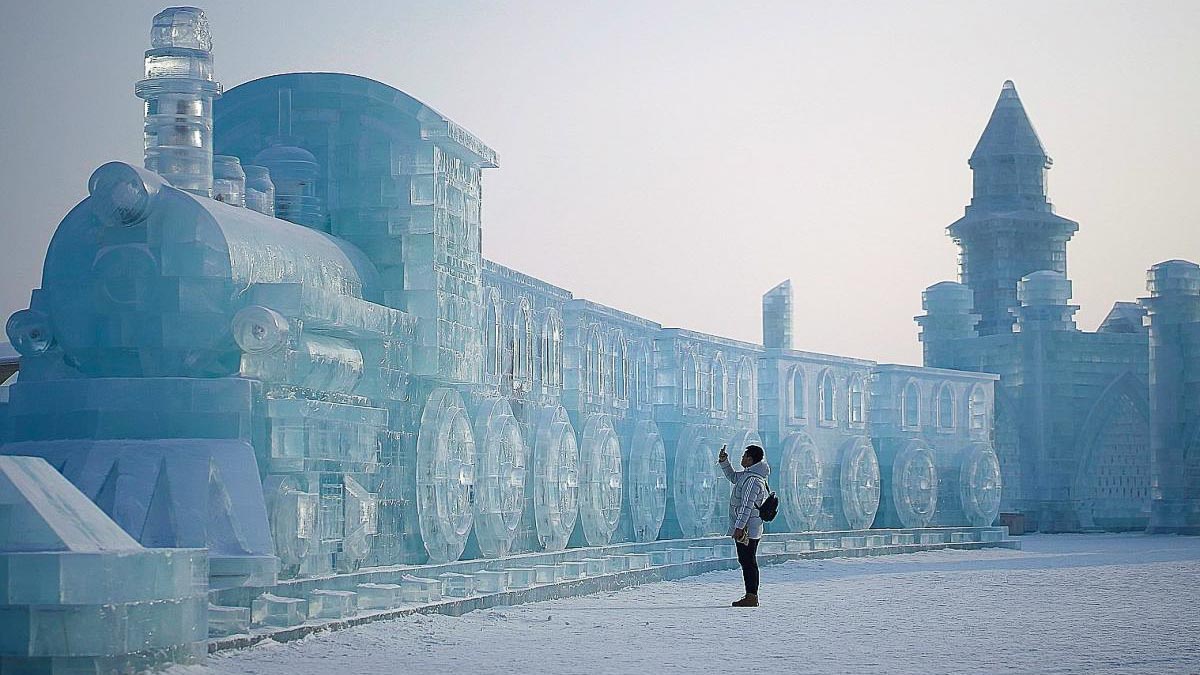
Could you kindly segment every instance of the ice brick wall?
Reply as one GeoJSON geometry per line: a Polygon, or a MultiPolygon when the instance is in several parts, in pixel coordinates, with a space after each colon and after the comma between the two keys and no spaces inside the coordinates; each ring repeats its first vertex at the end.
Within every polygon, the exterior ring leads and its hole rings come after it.
{"type": "Polygon", "coordinates": [[[887,364],[876,366],[872,372],[871,416],[870,433],[880,461],[881,495],[877,524],[886,527],[912,527],[961,524],[991,525],[999,513],[1004,484],[999,461],[992,447],[993,393],[994,375],[887,364]]]}
{"type": "Polygon", "coordinates": [[[767,349],[759,360],[761,409],[759,420],[762,437],[774,459],[773,485],[780,496],[782,523],[773,523],[770,529],[812,530],[848,528],[852,521],[871,523],[877,507],[879,484],[876,461],[864,448],[870,414],[870,373],[873,362],[787,349],[767,349]]]}
{"type": "Polygon", "coordinates": [[[655,419],[662,435],[667,460],[668,492],[665,516],[660,537],[691,537],[724,532],[726,528],[726,507],[732,487],[716,463],[717,451],[724,444],[736,458],[747,444],[762,444],[758,432],[758,360],[760,346],[682,329],[660,330],[655,341],[654,393],[655,419]]]}
{"type": "Polygon", "coordinates": [[[0,508],[6,524],[0,533],[0,642],[0,670],[16,672],[129,672],[201,660],[207,651],[207,563],[204,549],[143,548],[42,458],[7,456],[0,458],[0,508]]]}
{"type": "Polygon", "coordinates": [[[380,283],[373,291],[372,299],[418,317],[417,340],[412,350],[415,373],[448,382],[468,384],[478,382],[482,353],[481,169],[498,166],[496,153],[458,125],[399,90],[360,76],[326,73],[272,75],[230,89],[214,108],[218,152],[241,157],[244,164],[282,140],[311,154],[319,170],[314,191],[326,206],[328,231],[364,250],[380,271],[380,283]]]}
{"type": "Polygon", "coordinates": [[[654,539],[664,514],[666,494],[665,455],[660,456],[648,377],[652,366],[651,353],[659,324],[586,300],[574,299],[565,306],[564,318],[566,333],[564,354],[569,375],[564,388],[563,401],[581,435],[581,482],[580,521],[573,536],[574,543],[600,545],[618,537],[654,539]]]}

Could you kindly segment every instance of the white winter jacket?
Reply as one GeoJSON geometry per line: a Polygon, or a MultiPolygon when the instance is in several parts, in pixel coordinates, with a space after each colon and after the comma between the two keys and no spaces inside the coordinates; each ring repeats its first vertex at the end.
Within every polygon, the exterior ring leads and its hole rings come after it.
{"type": "Polygon", "coordinates": [[[761,461],[742,471],[734,470],[728,460],[719,463],[726,476],[733,484],[729,507],[730,528],[728,534],[732,537],[734,530],[745,527],[750,539],[760,539],[763,533],[763,523],[757,509],[768,496],[767,482],[770,472],[770,468],[766,461],[761,461]]]}

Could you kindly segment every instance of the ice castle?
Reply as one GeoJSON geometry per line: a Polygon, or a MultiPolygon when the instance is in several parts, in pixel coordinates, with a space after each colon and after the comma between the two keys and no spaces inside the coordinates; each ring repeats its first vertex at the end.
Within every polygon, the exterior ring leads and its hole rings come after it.
{"type": "MultiPolygon", "coordinates": [[[[718,447],[762,443],[775,467],[782,512],[763,546],[765,556],[995,542],[1000,507],[1067,514],[1079,501],[1055,485],[1081,474],[1058,440],[1027,425],[1026,412],[1057,433],[1048,402],[1070,394],[1097,465],[1113,477],[1161,490],[1161,521],[1173,528],[1195,520],[1196,419],[1200,400],[1200,268],[1175,261],[1155,268],[1147,335],[1138,308],[1122,304],[1097,335],[1073,329],[1064,247],[1076,224],[1054,215],[1044,197],[1045,156],[1010,86],[976,154],[976,201],[952,232],[964,245],[964,283],[929,288],[922,324],[927,366],[903,366],[795,350],[792,341],[792,285],[787,281],[764,294],[762,345],[670,327],[586,299],[483,257],[481,179],[500,164],[496,151],[437,111],[389,85],[345,73],[297,73],[269,76],[223,91],[213,69],[211,36],[202,10],[178,6],[157,14],[136,95],[145,101],[145,167],[113,162],[95,169],[83,200],[61,221],[47,253],[42,286],[6,326],[21,366],[0,397],[0,625],[0,662],[54,671],[199,658],[209,637],[226,644],[374,612],[380,617],[445,597],[500,603],[542,598],[566,581],[576,593],[628,579],[663,578],[733,564],[722,521],[729,488],[713,461],[718,447]],[[148,579],[139,594],[121,593],[108,579],[148,579]],[[105,579],[107,591],[81,595],[78,578],[105,579]],[[18,579],[43,579],[44,594],[24,594],[18,579]],[[1033,395],[1030,380],[1073,379],[1033,395]]],[[[1143,495],[1104,500],[1116,486],[1089,483],[1092,525],[1144,523],[1143,495]]]]}
{"type": "Polygon", "coordinates": [[[1075,323],[1065,247],[1079,224],[1056,214],[1046,195],[1046,173],[1052,164],[1011,81],[1007,81],[968,163],[973,173],[973,195],[964,215],[947,228],[960,250],[961,283],[941,282],[924,290],[924,315],[917,317],[926,365],[999,374],[995,397],[995,443],[1005,478],[1003,510],[1024,513],[1028,527],[1045,531],[1075,531],[1092,528],[1200,533],[1200,267],[1177,259],[1156,265],[1148,272],[1149,297],[1135,302],[1117,302],[1096,332],[1081,331],[1075,323]]]}

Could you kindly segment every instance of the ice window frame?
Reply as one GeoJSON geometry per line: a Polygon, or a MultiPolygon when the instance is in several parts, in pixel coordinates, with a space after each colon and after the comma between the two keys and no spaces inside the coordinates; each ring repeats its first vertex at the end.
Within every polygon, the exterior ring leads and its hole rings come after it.
{"type": "Polygon", "coordinates": [[[818,383],[818,413],[817,418],[822,426],[832,426],[836,424],[836,383],[831,369],[826,369],[821,374],[818,383]]]}
{"type": "Polygon", "coordinates": [[[788,397],[789,413],[792,421],[804,422],[807,418],[807,396],[806,385],[807,379],[803,368],[798,365],[790,369],[788,381],[789,385],[788,397]]]}
{"type": "Polygon", "coordinates": [[[935,426],[940,431],[952,431],[955,427],[955,411],[956,403],[953,388],[950,383],[944,382],[938,388],[934,405],[934,410],[936,419],[935,426]]]}
{"type": "Polygon", "coordinates": [[[906,430],[919,430],[921,426],[921,401],[920,388],[916,380],[909,380],[904,386],[901,394],[900,407],[900,426],[906,430]]]}
{"type": "Polygon", "coordinates": [[[718,352],[713,360],[712,373],[712,406],[715,411],[720,412],[726,412],[728,405],[727,395],[728,393],[727,370],[723,354],[718,352]]]}
{"type": "Polygon", "coordinates": [[[698,407],[698,393],[699,367],[695,356],[689,352],[683,355],[681,371],[683,391],[683,406],[686,408],[694,408],[698,407]]]}
{"type": "Polygon", "coordinates": [[[975,432],[986,431],[988,427],[990,412],[987,405],[987,395],[982,385],[976,384],[972,389],[968,402],[969,426],[970,431],[975,432]]]}
{"type": "Polygon", "coordinates": [[[851,425],[858,426],[866,425],[866,391],[864,379],[860,373],[853,373],[850,377],[847,390],[848,421],[851,425]]]}
{"type": "Polygon", "coordinates": [[[743,356],[738,365],[736,380],[736,411],[739,415],[743,414],[748,415],[753,414],[757,395],[755,388],[755,373],[749,358],[743,356]]]}

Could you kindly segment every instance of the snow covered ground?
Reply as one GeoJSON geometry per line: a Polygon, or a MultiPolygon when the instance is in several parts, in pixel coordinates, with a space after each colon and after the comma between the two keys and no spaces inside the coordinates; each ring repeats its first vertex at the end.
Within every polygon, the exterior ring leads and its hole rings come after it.
{"type": "Polygon", "coordinates": [[[360,673],[646,673],[746,672],[933,673],[946,672],[1151,673],[1200,671],[1200,538],[1132,535],[1037,535],[1022,537],[1023,550],[942,551],[882,557],[799,561],[763,569],[762,608],[733,610],[727,603],[740,596],[740,573],[727,571],[596,595],[471,613],[461,617],[418,616],[214,655],[205,666],[175,667],[170,675],[360,673]]]}

